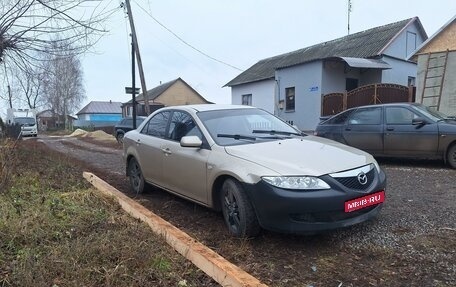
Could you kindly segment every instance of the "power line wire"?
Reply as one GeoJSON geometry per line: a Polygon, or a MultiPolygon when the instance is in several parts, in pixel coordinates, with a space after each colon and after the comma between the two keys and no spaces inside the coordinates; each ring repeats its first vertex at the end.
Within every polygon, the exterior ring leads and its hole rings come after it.
{"type": "Polygon", "coordinates": [[[197,48],[190,44],[179,36],[174,32],[163,24],[158,20],[149,12],[145,9],[139,4],[135,1],[134,1],[136,5],[155,21],[158,24],[162,27],[169,32],[179,40],[186,45],[199,53],[212,60],[232,68],[242,72],[244,72],[244,70],[237,67],[228,63],[211,56],[197,48]]]}

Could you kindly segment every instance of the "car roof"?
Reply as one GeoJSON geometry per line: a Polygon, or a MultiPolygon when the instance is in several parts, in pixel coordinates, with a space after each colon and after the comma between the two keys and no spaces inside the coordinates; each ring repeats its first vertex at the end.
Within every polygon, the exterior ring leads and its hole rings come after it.
{"type": "Polygon", "coordinates": [[[361,108],[374,107],[393,106],[403,106],[401,107],[410,106],[420,106],[421,104],[413,102],[398,102],[396,103],[389,103],[381,104],[367,105],[355,107],[348,109],[349,110],[357,109],[361,108]]]}
{"type": "MultiPolygon", "coordinates": [[[[172,106],[164,108],[165,109],[179,109],[189,111],[193,110],[194,111],[199,112],[210,111],[219,110],[240,109],[255,109],[255,107],[248,106],[244,105],[240,105],[220,104],[198,104],[196,105],[188,105],[172,106]]],[[[162,109],[159,110],[163,110],[163,107],[162,109]]]]}

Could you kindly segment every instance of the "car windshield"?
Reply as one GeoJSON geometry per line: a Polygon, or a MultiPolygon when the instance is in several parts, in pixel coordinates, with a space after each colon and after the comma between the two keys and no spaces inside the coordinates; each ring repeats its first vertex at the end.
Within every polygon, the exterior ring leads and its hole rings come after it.
{"type": "Polygon", "coordinates": [[[449,116],[448,116],[443,113],[432,109],[426,106],[420,105],[414,105],[413,108],[414,108],[433,120],[436,121],[442,120],[449,119],[449,116]]]}
{"type": "Polygon", "coordinates": [[[35,118],[31,117],[18,117],[14,119],[15,122],[21,125],[35,125],[35,118]]]}
{"type": "Polygon", "coordinates": [[[274,116],[262,110],[261,109],[234,109],[210,111],[199,112],[198,115],[216,143],[221,146],[236,145],[261,142],[271,140],[275,140],[287,138],[294,136],[302,136],[301,132],[274,116]]]}

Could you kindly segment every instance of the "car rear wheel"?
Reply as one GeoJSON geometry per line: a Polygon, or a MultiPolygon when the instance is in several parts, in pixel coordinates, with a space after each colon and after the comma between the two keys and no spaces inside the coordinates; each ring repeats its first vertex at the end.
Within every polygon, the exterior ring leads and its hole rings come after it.
{"type": "Polygon", "coordinates": [[[118,143],[122,144],[123,143],[124,133],[118,133],[116,137],[116,138],[118,142],[118,143]]]}
{"type": "Polygon", "coordinates": [[[143,175],[140,167],[139,164],[135,158],[133,158],[129,161],[128,168],[128,172],[129,176],[130,184],[132,191],[138,194],[143,192],[145,187],[145,183],[143,175]]]}
{"type": "Polygon", "coordinates": [[[223,183],[221,195],[221,203],[224,220],[230,233],[236,237],[246,238],[257,236],[261,229],[259,224],[253,207],[239,182],[232,179],[228,179],[223,183]]]}
{"type": "Polygon", "coordinates": [[[448,149],[447,156],[447,161],[450,166],[455,169],[456,169],[456,143],[453,143],[451,147],[448,149]]]}

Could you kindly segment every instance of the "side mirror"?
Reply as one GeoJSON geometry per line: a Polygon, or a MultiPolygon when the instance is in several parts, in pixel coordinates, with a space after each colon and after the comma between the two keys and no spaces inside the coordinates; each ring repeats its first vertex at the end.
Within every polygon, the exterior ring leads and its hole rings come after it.
{"type": "Polygon", "coordinates": [[[412,119],[412,125],[421,126],[423,126],[427,124],[427,121],[423,118],[416,118],[412,119]]]}
{"type": "Polygon", "coordinates": [[[180,143],[181,146],[184,147],[198,148],[201,147],[202,143],[201,139],[199,137],[195,136],[185,136],[181,138],[180,143]]]}

